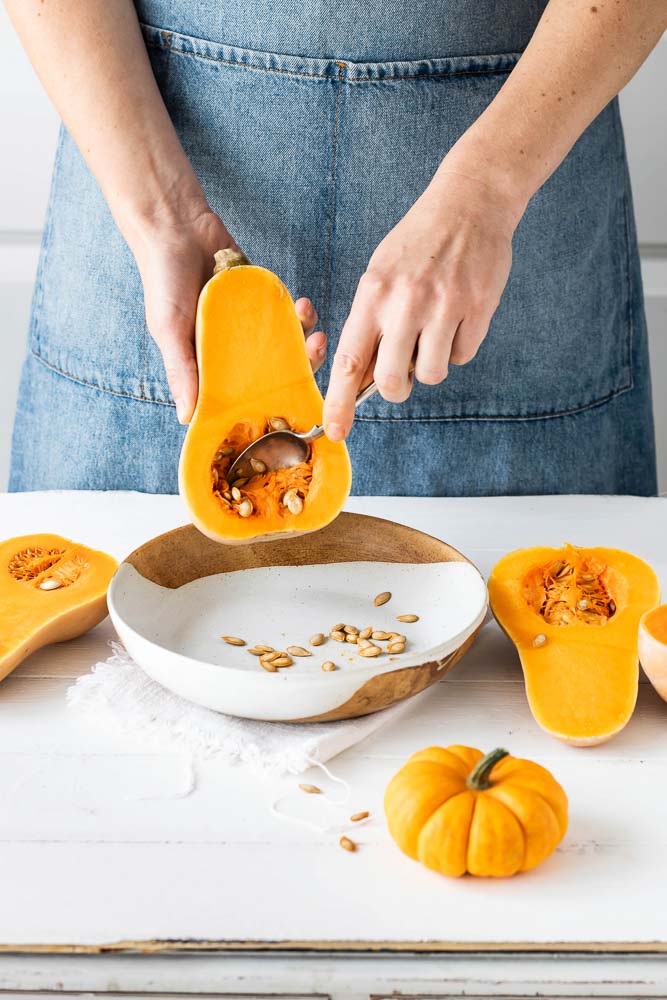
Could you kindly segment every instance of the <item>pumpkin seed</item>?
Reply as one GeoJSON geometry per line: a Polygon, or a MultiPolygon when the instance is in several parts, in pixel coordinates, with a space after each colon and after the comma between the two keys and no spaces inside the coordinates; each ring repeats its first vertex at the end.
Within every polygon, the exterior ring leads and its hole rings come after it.
{"type": "Polygon", "coordinates": [[[246,644],[244,640],[240,638],[233,636],[220,636],[226,643],[236,646],[245,646],[246,644]]]}
{"type": "Polygon", "coordinates": [[[332,630],[330,633],[330,637],[337,641],[342,642],[346,642],[346,634],[341,630],[332,630]]]}
{"type": "Polygon", "coordinates": [[[361,820],[368,818],[370,814],[369,811],[361,811],[350,816],[350,822],[358,822],[361,820]]]}
{"type": "Polygon", "coordinates": [[[345,626],[345,623],[338,623],[332,627],[331,631],[343,631],[345,626]]]}
{"type": "Polygon", "coordinates": [[[346,836],[342,836],[339,841],[340,846],[344,849],[349,852],[354,852],[358,849],[356,843],[346,836]]]}
{"type": "Polygon", "coordinates": [[[558,575],[565,565],[564,562],[560,560],[551,565],[550,571],[550,575],[554,578],[558,576],[558,575]]]}
{"type": "Polygon", "coordinates": [[[266,464],[262,461],[258,459],[251,457],[250,460],[250,464],[253,470],[257,474],[262,474],[266,472],[267,468],[266,464]]]}
{"type": "Polygon", "coordinates": [[[61,581],[53,578],[42,580],[42,582],[39,585],[39,589],[46,591],[52,591],[56,589],[59,589],[62,585],[61,581]]]}
{"type": "Polygon", "coordinates": [[[386,641],[390,639],[390,633],[381,630],[377,630],[372,633],[371,638],[374,640],[382,641],[386,641]]]}
{"type": "Polygon", "coordinates": [[[256,643],[254,648],[259,650],[265,653],[270,653],[275,652],[274,647],[268,645],[256,643]]]}
{"type": "Polygon", "coordinates": [[[257,647],[250,647],[246,650],[251,654],[259,657],[263,656],[263,650],[257,647]]]}
{"type": "Polygon", "coordinates": [[[608,607],[610,616],[615,614],[617,609],[614,601],[610,600],[608,607]]]}
{"type": "Polygon", "coordinates": [[[214,460],[218,461],[233,454],[234,448],[230,446],[224,446],[216,452],[214,460]]]}
{"type": "Polygon", "coordinates": [[[242,499],[242,495],[239,488],[235,484],[231,489],[231,493],[232,499],[239,503],[242,499]]]}
{"type": "Polygon", "coordinates": [[[405,614],[397,616],[396,620],[406,623],[413,623],[419,621],[419,616],[412,614],[405,614]]]}
{"type": "Polygon", "coordinates": [[[373,631],[373,626],[369,626],[359,631],[359,639],[369,639],[373,631]]]}
{"type": "Polygon", "coordinates": [[[384,605],[390,600],[392,596],[391,592],[387,591],[386,592],[382,592],[375,597],[373,601],[374,606],[378,607],[384,605]]]}
{"type": "Polygon", "coordinates": [[[346,642],[353,644],[357,644],[358,642],[358,636],[354,634],[346,634],[346,642]]]}
{"type": "Polygon", "coordinates": [[[219,480],[219,474],[218,470],[214,467],[212,471],[214,484],[217,485],[219,480]]]}
{"type": "Polygon", "coordinates": [[[568,575],[572,572],[572,568],[570,564],[565,563],[556,575],[556,579],[562,579],[568,575]]]}
{"type": "Polygon", "coordinates": [[[229,490],[225,490],[221,495],[223,499],[224,499],[229,502],[232,498],[231,493],[229,490]]]}
{"type": "Polygon", "coordinates": [[[271,661],[274,666],[279,667],[288,667],[293,665],[293,660],[290,655],[284,654],[280,654],[271,661]]]}
{"type": "Polygon", "coordinates": [[[390,642],[401,642],[405,643],[407,641],[407,637],[403,634],[394,632],[390,634],[390,642]]]}
{"type": "Polygon", "coordinates": [[[343,630],[346,634],[357,635],[359,634],[359,630],[357,627],[350,625],[344,625],[343,630]]]}
{"type": "Polygon", "coordinates": [[[395,642],[389,644],[387,648],[388,653],[393,654],[399,654],[404,652],[406,647],[405,643],[399,642],[395,642]]]}
{"type": "Polygon", "coordinates": [[[589,573],[580,575],[580,581],[584,583],[588,583],[596,581],[596,575],[589,573]]]}
{"type": "Polygon", "coordinates": [[[580,610],[584,610],[588,608],[589,604],[588,600],[584,598],[581,598],[577,603],[577,608],[580,610]]]}
{"type": "Polygon", "coordinates": [[[358,636],[357,643],[359,649],[363,649],[373,645],[373,643],[368,639],[363,639],[358,636]]]}
{"type": "Polygon", "coordinates": [[[298,787],[303,791],[308,794],[322,794],[322,789],[315,785],[306,783],[300,783],[298,787]]]}
{"type": "Polygon", "coordinates": [[[240,477],[235,479],[234,484],[239,489],[247,484],[249,477],[240,477]]]}
{"type": "Polygon", "coordinates": [[[375,657],[381,654],[382,651],[381,648],[373,644],[368,645],[359,650],[359,655],[366,657],[375,657]]]}
{"type": "Polygon", "coordinates": [[[336,664],[332,661],[325,661],[321,666],[322,671],[329,672],[333,671],[337,669],[336,664]]]}
{"type": "Polygon", "coordinates": [[[295,645],[287,647],[286,651],[289,655],[299,657],[308,657],[312,655],[310,651],[300,646],[295,645]]]}
{"type": "Polygon", "coordinates": [[[278,668],[271,662],[263,658],[259,661],[262,668],[268,672],[278,672],[278,668]]]}
{"type": "Polygon", "coordinates": [[[325,637],[323,633],[317,633],[310,637],[309,642],[312,646],[318,646],[322,645],[325,641],[325,637]]]}
{"type": "Polygon", "coordinates": [[[272,431],[290,430],[290,426],[288,422],[282,417],[270,417],[268,420],[268,424],[272,431]]]}
{"type": "Polygon", "coordinates": [[[294,491],[287,491],[291,494],[286,501],[286,505],[289,511],[293,515],[299,515],[303,510],[303,499],[294,491]]]}
{"type": "Polygon", "coordinates": [[[273,650],[273,651],[262,654],[261,659],[262,661],[271,662],[278,658],[281,654],[280,652],[273,650]]]}
{"type": "Polygon", "coordinates": [[[253,514],[254,508],[252,502],[249,497],[245,497],[238,506],[237,511],[240,516],[244,518],[248,517],[253,514]]]}
{"type": "Polygon", "coordinates": [[[547,641],[547,635],[539,633],[535,636],[532,642],[533,647],[538,648],[544,645],[547,641]]]}

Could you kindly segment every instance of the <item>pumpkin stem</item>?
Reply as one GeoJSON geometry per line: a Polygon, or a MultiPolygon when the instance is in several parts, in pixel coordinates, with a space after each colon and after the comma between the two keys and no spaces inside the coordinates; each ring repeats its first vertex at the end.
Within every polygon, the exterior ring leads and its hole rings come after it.
{"type": "Polygon", "coordinates": [[[250,261],[242,251],[229,248],[218,250],[214,255],[215,264],[213,274],[215,275],[222,271],[228,270],[234,267],[244,265],[249,265],[250,261]]]}
{"type": "Polygon", "coordinates": [[[497,748],[490,752],[479,761],[467,778],[467,787],[474,791],[482,791],[491,787],[490,774],[496,764],[505,757],[509,755],[508,751],[501,748],[497,748]]]}

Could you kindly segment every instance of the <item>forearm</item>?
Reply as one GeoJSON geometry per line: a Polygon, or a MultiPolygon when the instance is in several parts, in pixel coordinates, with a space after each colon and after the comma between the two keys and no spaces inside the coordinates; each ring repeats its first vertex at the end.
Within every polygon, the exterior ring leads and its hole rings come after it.
{"type": "Polygon", "coordinates": [[[133,3],[129,0],[5,0],[6,8],[40,79],[96,178],[117,221],[127,237],[135,228],[159,218],[179,217],[200,211],[205,198],[177,137],[153,75],[133,3]]]}
{"type": "Polygon", "coordinates": [[[667,6],[664,0],[550,0],[530,43],[502,89],[473,126],[462,137],[442,163],[441,172],[460,170],[502,192],[516,208],[519,218],[528,200],[553,172],[588,125],[631,78],[653,48],[667,26],[667,6]]]}

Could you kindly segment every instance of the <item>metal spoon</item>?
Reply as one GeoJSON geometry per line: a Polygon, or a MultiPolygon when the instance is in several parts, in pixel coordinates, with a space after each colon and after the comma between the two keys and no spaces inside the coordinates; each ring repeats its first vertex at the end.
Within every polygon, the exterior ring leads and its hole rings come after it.
{"type": "MultiPolygon", "coordinates": [[[[309,456],[311,443],[324,435],[324,427],[316,425],[310,431],[302,433],[284,430],[270,432],[257,439],[242,452],[231,465],[226,477],[231,485],[237,478],[249,478],[258,473],[293,467],[307,460],[309,456]]],[[[374,380],[356,396],[355,409],[378,392],[378,388],[374,380]]]]}

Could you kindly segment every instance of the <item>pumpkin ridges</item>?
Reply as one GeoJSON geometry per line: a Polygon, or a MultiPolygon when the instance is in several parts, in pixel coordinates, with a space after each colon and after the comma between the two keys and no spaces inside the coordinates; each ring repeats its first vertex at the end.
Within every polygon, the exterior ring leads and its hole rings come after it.
{"type": "Polygon", "coordinates": [[[471,748],[457,746],[444,748],[434,746],[427,748],[412,755],[407,762],[428,761],[448,767],[455,771],[465,782],[471,769],[482,756],[480,752],[471,748]]]}
{"type": "Polygon", "coordinates": [[[508,782],[512,785],[538,794],[550,807],[558,821],[561,837],[565,835],[568,827],[568,801],[562,786],[558,783],[550,772],[537,763],[519,758],[508,757],[494,768],[494,781],[508,782]]]}
{"type": "Polygon", "coordinates": [[[467,872],[467,856],[469,831],[475,804],[475,796],[473,792],[465,791],[450,798],[432,814],[420,831],[417,844],[417,859],[428,868],[450,877],[460,877],[467,872]]]}
{"type": "Polygon", "coordinates": [[[409,762],[393,778],[386,789],[384,801],[390,832],[402,850],[412,858],[417,860],[419,834],[423,826],[433,814],[451,797],[465,791],[465,782],[460,775],[445,766],[425,760],[409,762]]]}
{"type": "Polygon", "coordinates": [[[525,850],[521,870],[528,870],[535,867],[551,854],[562,838],[559,820],[555,812],[547,801],[540,795],[531,789],[505,782],[489,790],[490,797],[496,799],[509,809],[518,821],[524,834],[525,850]]]}
{"type": "Polygon", "coordinates": [[[517,873],[522,868],[526,851],[525,837],[520,822],[508,807],[485,793],[476,794],[475,806],[470,826],[467,859],[467,870],[474,875],[488,877],[507,877],[517,873]]]}

